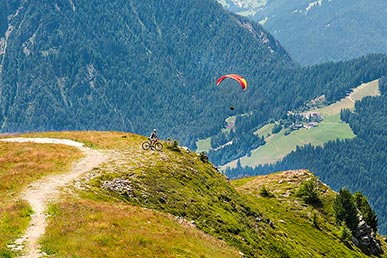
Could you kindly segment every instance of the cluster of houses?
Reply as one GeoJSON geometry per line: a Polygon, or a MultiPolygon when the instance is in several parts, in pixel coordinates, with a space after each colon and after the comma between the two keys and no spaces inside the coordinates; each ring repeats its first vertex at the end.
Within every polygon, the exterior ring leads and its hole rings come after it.
{"type": "Polygon", "coordinates": [[[291,127],[293,130],[297,130],[303,128],[310,129],[314,127],[317,127],[318,126],[318,122],[310,122],[306,123],[296,123],[291,126],[291,127]]]}
{"type": "Polygon", "coordinates": [[[317,127],[319,122],[323,120],[323,117],[321,113],[313,112],[307,112],[303,113],[296,114],[300,119],[297,120],[299,121],[294,123],[290,126],[291,130],[297,130],[303,128],[310,129],[314,127],[317,127]]]}

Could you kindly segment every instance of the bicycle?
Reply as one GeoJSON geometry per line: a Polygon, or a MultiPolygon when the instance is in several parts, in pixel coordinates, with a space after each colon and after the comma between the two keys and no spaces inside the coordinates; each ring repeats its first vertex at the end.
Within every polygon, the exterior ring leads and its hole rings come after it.
{"type": "Polygon", "coordinates": [[[146,141],[142,143],[142,148],[145,150],[149,150],[149,149],[153,150],[162,151],[163,147],[163,144],[161,142],[157,141],[156,143],[152,144],[150,140],[146,141]]]}

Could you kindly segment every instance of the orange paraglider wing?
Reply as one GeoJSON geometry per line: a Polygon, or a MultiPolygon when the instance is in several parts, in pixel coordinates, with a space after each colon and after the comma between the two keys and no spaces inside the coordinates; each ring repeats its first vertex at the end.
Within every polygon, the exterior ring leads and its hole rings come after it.
{"type": "Polygon", "coordinates": [[[236,74],[226,74],[228,75],[224,75],[218,78],[216,83],[217,87],[224,79],[229,78],[233,79],[237,81],[238,81],[244,91],[247,87],[247,82],[243,76],[236,74]]]}

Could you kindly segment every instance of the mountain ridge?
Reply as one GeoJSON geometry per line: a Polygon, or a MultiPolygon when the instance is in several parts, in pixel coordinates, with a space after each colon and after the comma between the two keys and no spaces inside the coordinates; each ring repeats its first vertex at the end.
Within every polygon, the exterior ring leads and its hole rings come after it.
{"type": "Polygon", "coordinates": [[[223,4],[225,8],[237,13],[247,16],[254,20],[259,22],[283,44],[293,58],[303,65],[311,65],[325,62],[345,60],[372,53],[387,53],[385,36],[386,32],[384,25],[386,14],[386,2],[378,0],[368,1],[359,0],[355,1],[311,0],[292,2],[277,0],[251,0],[244,6],[236,1],[217,1],[223,4]],[[359,21],[363,19],[368,20],[367,24],[359,21]]]}
{"type": "MultiPolygon", "coordinates": [[[[334,193],[325,186],[320,186],[323,205],[319,208],[304,204],[295,194],[302,183],[314,177],[310,172],[300,170],[291,172],[277,173],[271,177],[245,179],[239,182],[230,182],[197,154],[164,141],[164,152],[142,150],[141,143],[146,137],[124,132],[50,132],[46,133],[17,135],[23,137],[43,137],[71,139],[97,150],[110,151],[114,154],[107,163],[91,170],[65,189],[58,203],[50,202],[48,211],[49,215],[47,231],[41,240],[43,250],[46,254],[61,257],[77,254],[89,257],[99,257],[103,251],[109,257],[118,257],[122,251],[134,255],[168,257],[178,255],[185,257],[228,257],[221,252],[212,254],[183,240],[185,246],[179,245],[179,236],[170,237],[171,228],[182,222],[187,233],[198,230],[223,241],[214,250],[230,250],[232,257],[255,257],[259,256],[268,257],[286,255],[293,257],[308,254],[313,256],[323,253],[328,257],[355,255],[359,257],[367,256],[349,242],[338,241],[340,229],[335,226],[331,209],[334,193]],[[262,188],[263,183],[271,197],[263,197],[258,193],[262,188]],[[166,221],[163,214],[171,214],[175,219],[166,221]],[[149,215],[152,209],[161,213],[155,217],[149,215]],[[311,213],[315,214],[314,225],[319,225],[320,229],[314,228],[311,213]],[[136,229],[141,229],[141,238],[136,229]],[[78,244],[81,235],[83,244],[78,244]],[[166,225],[163,229],[155,225],[166,225]],[[160,236],[159,240],[155,240],[153,236],[160,236]],[[134,207],[146,208],[141,211],[134,207]],[[132,247],[129,251],[128,244],[132,247]]],[[[7,147],[6,153],[14,148],[22,149],[24,145],[31,151],[45,146],[0,142],[1,153],[7,147]]],[[[7,251],[1,245],[0,249],[11,256],[19,253],[7,251]]]]}

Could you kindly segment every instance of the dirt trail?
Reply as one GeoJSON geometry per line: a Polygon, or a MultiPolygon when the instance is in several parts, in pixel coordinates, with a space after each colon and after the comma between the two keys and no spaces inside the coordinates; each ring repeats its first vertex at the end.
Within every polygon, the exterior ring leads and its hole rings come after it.
{"type": "Polygon", "coordinates": [[[61,188],[84,173],[100,165],[100,164],[108,159],[109,155],[100,151],[84,147],[82,143],[64,139],[42,138],[9,138],[7,139],[1,139],[1,141],[22,142],[29,142],[55,144],[63,144],[73,146],[79,148],[84,154],[86,156],[74,164],[71,170],[67,173],[47,176],[37,181],[30,184],[21,194],[20,198],[28,201],[30,204],[34,213],[25,235],[19,239],[16,240],[15,244],[10,246],[13,249],[24,250],[25,255],[21,257],[36,258],[41,256],[40,249],[38,242],[39,238],[44,234],[47,223],[45,212],[49,201],[55,200],[58,195],[61,188]]]}

